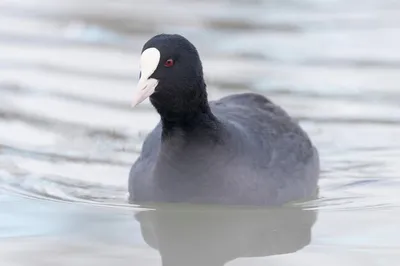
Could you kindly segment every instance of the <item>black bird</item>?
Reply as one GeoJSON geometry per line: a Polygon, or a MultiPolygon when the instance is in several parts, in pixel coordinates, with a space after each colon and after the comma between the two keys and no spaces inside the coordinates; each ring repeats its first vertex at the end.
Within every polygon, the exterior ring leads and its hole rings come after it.
{"type": "Polygon", "coordinates": [[[161,117],[159,124],[149,133],[144,142],[141,154],[130,170],[129,185],[130,201],[136,203],[162,202],[243,205],[275,205],[314,197],[318,191],[319,161],[318,153],[307,135],[301,128],[285,111],[265,97],[254,93],[245,93],[228,96],[216,101],[208,101],[201,60],[195,46],[181,35],[160,34],[151,38],[143,47],[140,62],[141,76],[132,102],[133,107],[148,98],[161,117]]]}

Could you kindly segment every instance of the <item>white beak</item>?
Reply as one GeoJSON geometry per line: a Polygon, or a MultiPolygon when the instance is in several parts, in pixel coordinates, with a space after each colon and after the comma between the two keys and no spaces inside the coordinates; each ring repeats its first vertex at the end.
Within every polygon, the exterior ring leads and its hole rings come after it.
{"type": "Polygon", "coordinates": [[[142,76],[139,81],[137,85],[137,87],[134,93],[132,103],[132,107],[136,106],[142,102],[151,95],[153,94],[158,84],[158,80],[154,79],[146,79],[142,76]]]}
{"type": "Polygon", "coordinates": [[[148,48],[143,52],[141,56],[140,63],[141,76],[137,85],[137,87],[134,93],[132,101],[132,107],[135,107],[153,94],[158,84],[158,80],[150,77],[154,72],[157,68],[159,63],[160,57],[160,52],[155,48],[148,48]]]}

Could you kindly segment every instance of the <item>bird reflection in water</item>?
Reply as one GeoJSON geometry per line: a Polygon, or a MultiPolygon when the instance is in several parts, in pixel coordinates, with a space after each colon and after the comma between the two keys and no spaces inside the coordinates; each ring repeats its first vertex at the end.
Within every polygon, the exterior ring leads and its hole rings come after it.
{"type": "Polygon", "coordinates": [[[158,250],[161,256],[162,266],[221,266],[237,258],[262,257],[283,254],[293,253],[305,247],[311,242],[312,228],[317,218],[317,211],[304,209],[300,207],[291,206],[265,209],[255,208],[240,208],[198,207],[189,206],[175,207],[160,204],[151,206],[146,210],[136,213],[135,217],[140,224],[143,237],[147,244],[153,248],[158,250]]]}

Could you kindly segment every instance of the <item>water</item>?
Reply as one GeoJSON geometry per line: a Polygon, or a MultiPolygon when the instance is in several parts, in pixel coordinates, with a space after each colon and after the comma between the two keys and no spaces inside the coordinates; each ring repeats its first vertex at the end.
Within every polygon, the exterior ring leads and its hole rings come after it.
{"type": "Polygon", "coordinates": [[[13,266],[62,265],[162,265],[242,265],[397,265],[400,258],[400,170],[398,166],[400,155],[400,37],[400,2],[393,0],[316,0],[190,1],[176,0],[120,1],[94,0],[2,0],[0,4],[0,249],[1,265],[13,266]],[[215,99],[228,94],[251,90],[263,93],[278,103],[299,120],[320,151],[322,167],[319,199],[301,205],[266,210],[163,206],[152,209],[127,205],[127,180],[129,169],[139,152],[144,136],[159,119],[147,101],[134,110],[129,105],[138,75],[138,59],[141,47],[148,38],[159,32],[179,32],[195,43],[201,53],[211,99],[215,99]]]}

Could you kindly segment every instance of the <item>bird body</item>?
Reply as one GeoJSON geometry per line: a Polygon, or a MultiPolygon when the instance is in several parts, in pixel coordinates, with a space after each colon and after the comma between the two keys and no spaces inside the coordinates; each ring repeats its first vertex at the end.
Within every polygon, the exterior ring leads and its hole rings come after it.
{"type": "MultiPolygon", "coordinates": [[[[163,35],[154,36],[144,47],[144,53],[150,49],[154,48],[160,51],[160,56],[156,51],[157,66],[152,74],[145,78],[153,80],[154,91],[149,96],[151,102],[160,115],[161,121],[145,139],[140,156],[132,167],[129,179],[130,202],[164,202],[187,203],[243,205],[274,205],[316,196],[319,171],[319,162],[318,153],[305,132],[301,128],[284,110],[262,95],[251,93],[235,94],[216,101],[208,102],[200,60],[194,46],[180,35],[163,35]],[[173,58],[173,66],[166,66],[169,59],[173,58]],[[185,67],[177,67],[182,61],[185,67]]],[[[134,101],[139,102],[144,98],[140,96],[135,96],[134,101]]],[[[147,85],[140,92],[148,89],[147,85]]]]}

